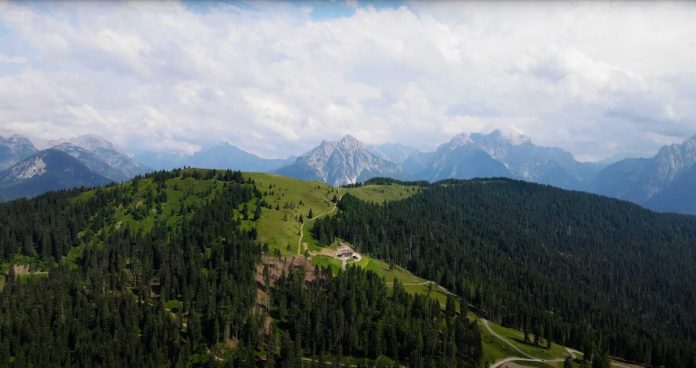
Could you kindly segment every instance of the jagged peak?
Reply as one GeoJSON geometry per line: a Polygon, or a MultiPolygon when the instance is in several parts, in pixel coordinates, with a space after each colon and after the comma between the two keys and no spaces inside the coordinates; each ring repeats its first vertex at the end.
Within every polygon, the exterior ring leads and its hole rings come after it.
{"type": "Polygon", "coordinates": [[[521,145],[527,143],[531,143],[531,138],[517,131],[511,130],[506,130],[496,129],[487,134],[480,133],[472,134],[472,139],[477,140],[488,139],[503,143],[508,143],[512,145],[521,145]]]}
{"type": "Polygon", "coordinates": [[[469,144],[473,142],[470,134],[466,133],[467,132],[463,132],[456,135],[450,140],[449,145],[454,146],[460,146],[469,144]]]}
{"type": "Polygon", "coordinates": [[[366,146],[359,140],[353,136],[351,135],[346,135],[340,139],[339,144],[340,145],[344,147],[351,148],[365,148],[366,146]]]}
{"type": "Polygon", "coordinates": [[[33,144],[29,138],[20,135],[14,134],[13,135],[7,136],[1,136],[0,134],[0,141],[6,142],[9,143],[19,143],[23,144],[32,145],[33,147],[33,144]]]}
{"type": "Polygon", "coordinates": [[[85,134],[68,139],[66,142],[71,143],[79,147],[89,150],[94,150],[98,148],[104,148],[118,151],[114,144],[102,137],[98,135],[92,134],[85,134]]]}
{"type": "Polygon", "coordinates": [[[351,143],[360,142],[357,138],[349,134],[347,134],[340,139],[340,143],[341,142],[351,143]]]}

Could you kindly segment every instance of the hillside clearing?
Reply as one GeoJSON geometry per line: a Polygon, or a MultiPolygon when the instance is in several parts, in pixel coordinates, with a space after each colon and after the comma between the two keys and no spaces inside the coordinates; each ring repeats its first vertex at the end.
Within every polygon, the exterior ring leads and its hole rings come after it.
{"type": "Polygon", "coordinates": [[[382,185],[371,184],[358,187],[346,189],[348,193],[366,202],[382,203],[405,199],[418,193],[423,188],[416,186],[410,186],[399,184],[390,184],[382,185]]]}

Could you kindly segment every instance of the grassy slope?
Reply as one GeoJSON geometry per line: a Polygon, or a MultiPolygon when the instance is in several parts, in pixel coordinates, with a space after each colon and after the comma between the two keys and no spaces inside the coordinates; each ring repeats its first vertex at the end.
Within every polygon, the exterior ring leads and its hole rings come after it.
{"type": "MultiPolygon", "coordinates": [[[[263,244],[267,243],[271,250],[278,249],[282,255],[290,255],[297,254],[298,240],[301,223],[296,220],[300,214],[305,221],[303,240],[309,250],[315,252],[320,251],[320,246],[313,238],[311,232],[312,221],[307,218],[310,208],[315,216],[323,214],[331,210],[334,206],[332,200],[335,195],[338,199],[347,192],[363,200],[381,203],[388,201],[402,199],[417,193],[418,188],[394,184],[390,185],[369,185],[356,188],[336,188],[323,183],[306,181],[273,174],[257,173],[245,173],[244,176],[251,178],[256,182],[257,189],[264,195],[264,200],[270,204],[271,209],[262,208],[262,216],[256,225],[259,236],[259,241],[263,244]]],[[[304,253],[304,245],[300,253],[304,253]]]]}
{"type": "MultiPolygon", "coordinates": [[[[524,342],[524,337],[523,332],[513,329],[494,324],[490,324],[490,327],[499,335],[514,343],[520,349],[530,355],[543,359],[554,359],[560,356],[566,355],[567,353],[564,347],[553,343],[550,349],[549,349],[524,342]]],[[[541,345],[545,345],[545,341],[542,341],[541,345]]],[[[530,334],[530,339],[533,338],[530,334]]]]}
{"type": "MultiPolygon", "coordinates": [[[[341,197],[341,189],[332,187],[326,184],[317,182],[310,182],[278,175],[255,173],[248,173],[243,176],[252,178],[256,183],[257,188],[263,195],[264,200],[270,204],[272,209],[262,208],[261,219],[256,223],[260,243],[268,245],[271,250],[278,249],[284,255],[292,255],[297,253],[300,224],[296,219],[301,214],[305,219],[311,209],[315,216],[328,211],[332,209],[334,205],[331,201],[334,195],[341,197]],[[275,209],[278,204],[279,210],[275,209]]],[[[309,232],[310,226],[305,224],[306,231],[303,239],[308,243],[316,243],[309,232]]]]}
{"type": "Polygon", "coordinates": [[[346,189],[350,194],[364,201],[369,202],[381,203],[389,201],[393,201],[403,199],[415,194],[422,189],[416,186],[408,186],[397,184],[392,184],[390,185],[366,185],[356,188],[352,188],[346,189]]]}
{"type": "MultiPolygon", "coordinates": [[[[488,322],[491,329],[521,350],[526,353],[537,358],[552,360],[565,357],[568,353],[563,346],[553,343],[550,349],[543,347],[525,343],[523,337],[523,332],[504,327],[494,323],[488,322]]],[[[504,358],[512,356],[522,356],[519,352],[513,349],[507,344],[489,332],[479,319],[478,322],[482,337],[482,342],[484,353],[483,363],[487,362],[491,363],[504,358]]],[[[550,363],[545,364],[528,362],[520,362],[520,365],[539,367],[557,367],[562,366],[562,362],[550,363]]],[[[478,318],[474,315],[470,314],[470,318],[478,318]]]]}

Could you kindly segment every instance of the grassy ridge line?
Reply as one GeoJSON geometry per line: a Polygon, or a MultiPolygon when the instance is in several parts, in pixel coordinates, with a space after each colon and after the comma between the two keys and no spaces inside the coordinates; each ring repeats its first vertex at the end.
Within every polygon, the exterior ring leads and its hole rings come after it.
{"type": "MultiPolygon", "coordinates": [[[[267,244],[272,253],[277,250],[282,255],[296,255],[298,249],[302,250],[302,246],[297,246],[299,237],[302,231],[302,242],[308,243],[308,249],[318,251],[319,244],[312,238],[310,226],[303,227],[298,220],[300,215],[306,220],[311,209],[314,215],[329,212],[334,206],[334,195],[337,199],[348,193],[360,199],[379,203],[406,198],[417,193],[419,188],[397,184],[387,185],[367,185],[355,188],[344,188],[334,187],[321,182],[302,180],[273,174],[259,173],[244,173],[243,175],[253,180],[268,206],[261,209],[261,217],[255,224],[258,234],[258,240],[263,244],[267,244]]],[[[256,203],[250,203],[250,212],[254,211],[256,203]]]]}
{"type": "MultiPolygon", "coordinates": [[[[256,223],[259,243],[268,245],[271,254],[277,250],[282,255],[293,255],[297,253],[296,246],[301,229],[301,224],[298,220],[299,216],[307,217],[310,209],[315,213],[322,213],[330,210],[335,204],[331,201],[334,195],[339,198],[343,189],[332,187],[324,183],[305,181],[273,174],[253,173],[245,173],[244,176],[254,180],[257,188],[263,195],[264,200],[270,208],[261,208],[261,217],[256,223]]],[[[306,232],[304,237],[313,242],[306,232]]]]}

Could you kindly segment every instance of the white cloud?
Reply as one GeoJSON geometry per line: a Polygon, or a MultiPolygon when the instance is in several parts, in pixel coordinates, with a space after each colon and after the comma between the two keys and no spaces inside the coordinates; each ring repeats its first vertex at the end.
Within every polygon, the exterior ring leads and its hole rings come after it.
{"type": "Polygon", "coordinates": [[[564,147],[583,159],[597,159],[619,153],[649,154],[665,142],[674,142],[696,134],[696,90],[691,82],[696,81],[696,4],[684,3],[486,3],[418,2],[378,9],[351,2],[351,13],[320,20],[313,19],[311,9],[286,3],[261,3],[205,4],[205,9],[197,9],[198,4],[136,2],[132,3],[0,3],[0,129],[47,139],[88,133],[99,134],[132,151],[149,148],[193,152],[206,145],[224,140],[266,157],[299,154],[325,138],[333,139],[350,132],[369,143],[398,141],[429,149],[462,131],[488,131],[495,129],[526,134],[539,143],[564,147]]]}

